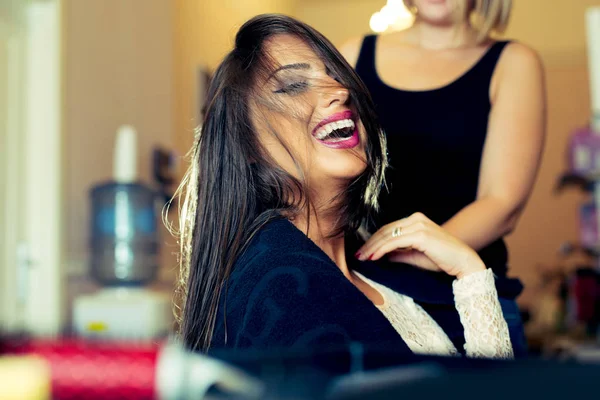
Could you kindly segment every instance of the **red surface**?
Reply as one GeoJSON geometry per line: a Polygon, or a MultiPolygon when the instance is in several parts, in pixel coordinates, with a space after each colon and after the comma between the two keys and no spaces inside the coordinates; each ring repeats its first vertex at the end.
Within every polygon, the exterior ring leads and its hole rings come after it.
{"type": "Polygon", "coordinates": [[[60,341],[33,340],[25,341],[4,342],[0,347],[0,354],[36,354],[46,359],[50,365],[52,377],[52,398],[58,400],[82,399],[95,400],[130,400],[155,399],[155,373],[159,346],[155,344],[140,344],[93,342],[86,342],[74,340],[60,341]]]}

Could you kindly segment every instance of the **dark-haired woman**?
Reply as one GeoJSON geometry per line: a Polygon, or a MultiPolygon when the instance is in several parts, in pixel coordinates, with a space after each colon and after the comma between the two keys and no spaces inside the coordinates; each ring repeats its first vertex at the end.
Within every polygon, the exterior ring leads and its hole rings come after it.
{"type": "Polygon", "coordinates": [[[218,68],[211,84],[205,120],[194,150],[193,162],[184,189],[186,193],[182,215],[183,302],[182,336],[189,348],[206,351],[211,348],[300,348],[343,345],[353,342],[391,346],[397,351],[444,355],[465,354],[474,357],[511,358],[512,348],[492,274],[474,251],[419,213],[397,223],[373,258],[402,248],[419,251],[446,274],[456,278],[452,288],[446,289],[433,273],[402,265],[388,271],[345,255],[345,237],[353,234],[374,212],[386,165],[384,140],[366,90],[348,64],[323,36],[303,23],[284,16],[266,15],[253,18],[239,29],[234,47],[218,68]],[[452,301],[456,309],[455,317],[438,319],[423,310],[419,302],[452,301]],[[466,345],[459,349],[445,333],[459,325],[464,333],[466,345]]]}

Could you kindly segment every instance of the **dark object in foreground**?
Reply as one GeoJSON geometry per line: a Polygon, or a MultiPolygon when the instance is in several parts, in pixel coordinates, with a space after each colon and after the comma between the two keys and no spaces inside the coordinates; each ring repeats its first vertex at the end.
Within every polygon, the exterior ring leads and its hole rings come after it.
{"type": "Polygon", "coordinates": [[[378,399],[430,399],[449,398],[474,399],[565,399],[597,392],[597,380],[600,375],[600,365],[532,359],[517,361],[508,361],[419,356],[407,357],[405,353],[397,353],[390,349],[351,347],[345,349],[307,352],[295,351],[252,352],[220,352],[213,355],[246,371],[263,381],[269,389],[269,398],[288,399],[318,398],[339,400],[378,399]]]}

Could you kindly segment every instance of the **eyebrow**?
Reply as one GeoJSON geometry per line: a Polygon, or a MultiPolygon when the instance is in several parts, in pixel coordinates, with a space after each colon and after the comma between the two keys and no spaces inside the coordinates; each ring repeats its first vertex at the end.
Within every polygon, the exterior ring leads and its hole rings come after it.
{"type": "Polygon", "coordinates": [[[284,65],[278,68],[270,74],[269,79],[275,75],[277,73],[283,70],[295,69],[298,70],[306,70],[311,69],[311,68],[310,64],[306,63],[292,63],[294,64],[290,64],[284,65]]]}

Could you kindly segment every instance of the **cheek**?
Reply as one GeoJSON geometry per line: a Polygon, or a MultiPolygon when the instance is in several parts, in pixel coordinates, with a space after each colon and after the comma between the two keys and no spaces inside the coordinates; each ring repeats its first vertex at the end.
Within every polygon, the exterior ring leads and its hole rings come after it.
{"type": "Polygon", "coordinates": [[[305,172],[315,145],[311,141],[310,123],[314,109],[311,105],[309,96],[282,97],[267,97],[259,115],[254,122],[258,130],[261,143],[278,165],[293,175],[297,175],[297,162],[305,172]]]}
{"type": "Polygon", "coordinates": [[[270,119],[269,124],[273,133],[275,132],[279,140],[285,144],[293,155],[298,158],[304,158],[305,154],[312,144],[309,129],[310,114],[303,103],[296,101],[286,105],[286,109],[282,112],[273,114],[270,119]]]}
{"type": "Polygon", "coordinates": [[[310,138],[310,135],[307,128],[307,123],[303,120],[295,116],[291,117],[287,117],[279,118],[272,123],[272,127],[279,141],[283,142],[295,156],[302,154],[306,151],[310,138]]]}
{"type": "Polygon", "coordinates": [[[305,172],[310,158],[310,150],[312,145],[306,131],[305,125],[297,121],[286,119],[278,119],[269,122],[268,127],[260,132],[259,136],[261,144],[277,165],[293,176],[299,178],[297,163],[305,172]]]}

